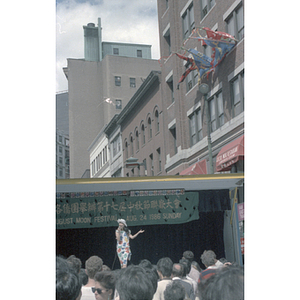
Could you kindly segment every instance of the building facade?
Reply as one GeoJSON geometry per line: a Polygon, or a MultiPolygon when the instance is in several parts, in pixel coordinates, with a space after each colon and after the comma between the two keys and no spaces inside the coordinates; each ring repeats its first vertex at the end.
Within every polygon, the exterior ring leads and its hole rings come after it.
{"type": "Polygon", "coordinates": [[[70,178],[69,155],[69,117],[68,96],[67,92],[56,93],[56,179],[65,179],[70,178]]]}
{"type": "Polygon", "coordinates": [[[70,178],[80,178],[85,174],[89,174],[90,160],[88,149],[103,127],[109,123],[115,114],[120,112],[143,82],[148,75],[153,70],[159,70],[160,66],[157,60],[151,60],[151,46],[145,45],[114,43],[102,42],[100,31],[95,25],[84,26],[85,42],[85,59],[67,59],[68,64],[64,71],[68,80],[69,102],[69,126],[70,148],[70,178]]]}
{"type": "Polygon", "coordinates": [[[62,131],[56,130],[56,178],[59,179],[66,179],[70,178],[69,157],[69,137],[62,131]]]}
{"type": "MultiPolygon", "coordinates": [[[[212,48],[195,39],[195,32],[200,32],[205,38],[205,31],[200,28],[207,27],[215,31],[227,32],[237,39],[237,44],[227,55],[223,61],[217,66],[214,72],[202,79],[202,83],[208,84],[209,90],[207,95],[211,125],[211,139],[213,163],[213,173],[217,172],[217,157],[222,148],[244,135],[244,23],[243,19],[244,3],[239,0],[206,1],[184,0],[174,1],[158,0],[158,13],[162,68],[162,77],[163,109],[166,120],[165,137],[168,141],[166,145],[166,172],[171,175],[179,174],[189,167],[198,162],[204,161],[208,165],[208,144],[207,133],[208,115],[205,111],[205,104],[204,97],[199,90],[199,77],[196,70],[192,71],[180,85],[177,84],[187,67],[185,61],[177,57],[175,53],[183,53],[182,48],[189,49],[194,49],[210,57],[212,48]]],[[[242,157],[231,167],[236,171],[243,171],[243,162],[242,157]]],[[[223,171],[222,167],[218,169],[219,173],[223,171]]]]}

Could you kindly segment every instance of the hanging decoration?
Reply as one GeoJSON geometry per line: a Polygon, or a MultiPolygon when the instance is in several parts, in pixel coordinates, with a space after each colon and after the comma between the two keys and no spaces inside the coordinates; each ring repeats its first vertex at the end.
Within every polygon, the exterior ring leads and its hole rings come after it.
{"type": "Polygon", "coordinates": [[[182,75],[177,85],[177,89],[179,89],[179,84],[184,81],[188,74],[194,70],[198,71],[199,85],[204,76],[208,76],[209,73],[214,72],[215,69],[221,62],[225,57],[234,47],[238,41],[231,35],[227,33],[218,31],[214,31],[207,27],[202,28],[195,28],[191,36],[186,40],[181,48],[185,53],[181,54],[177,52],[172,54],[178,57],[187,61],[186,70],[182,75]],[[190,39],[195,39],[202,42],[202,46],[208,46],[212,48],[212,53],[211,57],[206,56],[205,54],[201,53],[196,50],[191,48],[187,49],[184,47],[190,39]],[[201,36],[200,30],[204,30],[206,33],[206,37],[201,36]]]}

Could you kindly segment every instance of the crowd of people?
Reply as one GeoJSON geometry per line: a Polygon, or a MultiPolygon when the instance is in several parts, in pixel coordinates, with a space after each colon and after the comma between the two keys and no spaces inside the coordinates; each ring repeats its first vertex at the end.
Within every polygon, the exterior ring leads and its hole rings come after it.
{"type": "Polygon", "coordinates": [[[244,272],[241,266],[227,262],[225,258],[217,260],[216,254],[211,250],[204,251],[201,257],[201,261],[205,267],[203,271],[195,260],[193,251],[186,250],[178,262],[174,262],[168,257],[161,257],[154,266],[147,258],[143,260],[137,265],[128,265],[131,257],[130,239],[134,239],[145,230],[140,230],[133,236],[124,219],[119,219],[116,231],[116,249],[121,269],[113,270],[103,264],[102,258],[92,255],[85,263],[85,268],[82,268],[82,261],[73,255],[67,258],[57,257],[56,264],[56,300],[176,300],[242,300],[244,296],[244,272]]]}
{"type": "Polygon", "coordinates": [[[200,259],[205,268],[202,270],[199,265],[194,259],[194,254],[190,251],[185,251],[182,256],[177,262],[173,262],[170,257],[163,257],[157,261],[156,265],[152,264],[149,260],[144,259],[137,265],[132,264],[116,270],[112,270],[104,264],[103,259],[97,256],[92,256],[86,260],[83,269],[81,260],[73,255],[67,258],[57,256],[56,261],[56,300],[87,300],[91,299],[102,300],[210,300],[240,300],[244,299],[244,271],[242,267],[234,263],[230,263],[223,259],[217,259],[215,253],[211,250],[207,250],[202,254],[200,259]]]}

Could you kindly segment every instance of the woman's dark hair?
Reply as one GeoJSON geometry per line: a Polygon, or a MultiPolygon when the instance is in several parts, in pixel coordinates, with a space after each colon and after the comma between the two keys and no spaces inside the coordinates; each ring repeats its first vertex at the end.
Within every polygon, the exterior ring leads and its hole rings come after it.
{"type": "Polygon", "coordinates": [[[129,237],[129,233],[130,231],[128,227],[124,225],[123,229],[126,233],[129,237]]]}
{"type": "Polygon", "coordinates": [[[112,289],[112,290],[114,294],[115,289],[116,279],[115,273],[112,271],[100,271],[102,272],[97,272],[94,278],[94,280],[98,282],[106,289],[112,289]]]}

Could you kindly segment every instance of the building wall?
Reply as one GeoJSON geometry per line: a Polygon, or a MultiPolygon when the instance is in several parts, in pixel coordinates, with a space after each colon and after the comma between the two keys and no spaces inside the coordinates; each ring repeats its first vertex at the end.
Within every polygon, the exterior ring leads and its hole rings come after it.
{"type": "MultiPolygon", "coordinates": [[[[165,160],[165,141],[163,133],[164,121],[164,115],[162,109],[162,100],[160,79],[161,81],[160,73],[157,72],[156,79],[146,86],[138,103],[133,106],[125,119],[121,122],[121,126],[123,146],[123,154],[124,164],[125,164],[126,159],[132,157],[137,158],[139,163],[146,161],[146,166],[140,166],[140,168],[128,168],[124,170],[124,176],[149,176],[166,175],[164,168],[165,160]],[[143,131],[145,134],[145,139],[142,137],[144,136],[143,131]],[[152,134],[150,134],[150,126],[151,130],[152,134]]],[[[153,76],[153,72],[147,77],[149,78],[153,76]]]]}
{"type": "Polygon", "coordinates": [[[103,42],[102,44],[103,54],[103,58],[107,55],[125,56],[128,57],[136,58],[138,57],[146,59],[151,59],[151,45],[133,44],[123,43],[103,42]],[[115,48],[117,52],[115,54],[114,51],[115,48]]]}
{"type": "Polygon", "coordinates": [[[158,61],[149,59],[120,57],[107,55],[101,62],[86,61],[81,59],[68,59],[69,111],[70,149],[70,174],[71,178],[80,178],[89,167],[89,155],[88,148],[102,128],[109,123],[115,113],[119,113],[139,87],[152,69],[156,70],[160,68],[158,61]],[[116,87],[115,80],[115,76],[121,77],[121,85],[116,87]],[[135,78],[135,87],[130,86],[130,78],[135,78]],[[118,100],[121,101],[121,108],[116,107],[118,100]]]}
{"type": "Polygon", "coordinates": [[[111,177],[110,169],[109,164],[110,159],[109,144],[106,135],[102,132],[96,140],[94,146],[91,148],[90,153],[90,177],[93,178],[111,177]]]}
{"type": "Polygon", "coordinates": [[[62,131],[57,130],[56,133],[56,178],[59,179],[66,179],[70,178],[69,159],[69,137],[62,131]]]}

